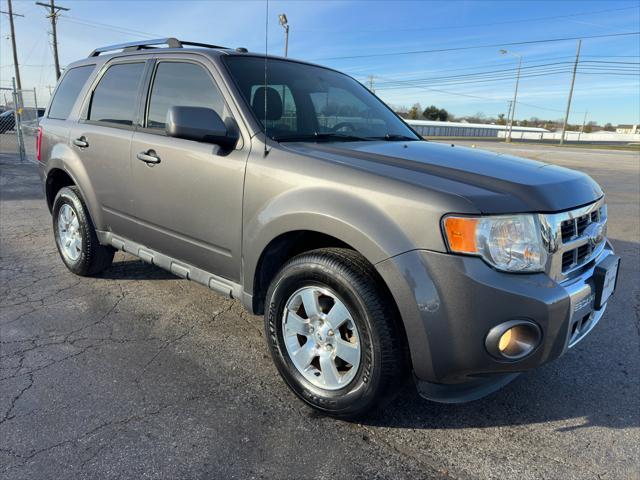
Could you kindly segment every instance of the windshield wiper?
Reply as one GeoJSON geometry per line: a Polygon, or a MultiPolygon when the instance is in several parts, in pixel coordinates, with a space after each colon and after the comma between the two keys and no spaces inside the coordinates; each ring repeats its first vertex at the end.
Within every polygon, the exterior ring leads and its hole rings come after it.
{"type": "Polygon", "coordinates": [[[419,139],[414,137],[406,136],[408,135],[396,134],[386,134],[383,136],[369,137],[367,138],[379,140],[394,141],[418,141],[419,139]]]}
{"type": "Polygon", "coordinates": [[[336,140],[341,141],[364,141],[371,140],[368,138],[348,134],[329,132],[325,133],[317,132],[310,134],[299,134],[275,136],[272,139],[279,142],[300,141],[336,140]]]}

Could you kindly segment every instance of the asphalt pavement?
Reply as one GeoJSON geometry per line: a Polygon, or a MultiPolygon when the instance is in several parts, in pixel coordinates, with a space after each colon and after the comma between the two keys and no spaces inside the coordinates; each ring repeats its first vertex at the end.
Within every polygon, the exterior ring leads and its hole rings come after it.
{"type": "Polygon", "coordinates": [[[261,318],[247,314],[238,303],[119,252],[113,267],[98,278],[79,278],[67,271],[59,258],[35,166],[0,150],[0,479],[221,478],[360,478],[364,479],[441,478],[561,478],[638,479],[640,472],[640,159],[637,152],[559,148],[548,146],[483,143],[480,147],[548,161],[588,172],[605,188],[609,205],[609,235],[622,260],[619,287],[605,316],[589,337],[555,362],[527,374],[488,398],[464,405],[442,405],[423,401],[409,384],[396,402],[360,423],[333,420],[314,413],[295,398],[280,379],[266,350],[261,318]]]}

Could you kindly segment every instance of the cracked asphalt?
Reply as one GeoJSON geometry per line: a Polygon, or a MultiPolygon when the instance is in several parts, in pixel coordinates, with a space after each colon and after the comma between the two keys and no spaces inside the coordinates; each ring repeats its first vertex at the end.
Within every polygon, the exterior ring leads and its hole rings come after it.
{"type": "Polygon", "coordinates": [[[221,478],[520,478],[590,478],[637,479],[640,475],[640,279],[640,191],[639,153],[484,143],[482,148],[513,152],[584,170],[600,182],[609,196],[609,234],[623,261],[618,291],[604,318],[588,338],[555,362],[526,374],[493,396],[465,405],[438,405],[421,400],[409,384],[395,403],[358,424],[320,417],[298,402],[279,378],[265,347],[261,318],[249,315],[235,302],[118,252],[113,267],[98,278],[78,278],[65,269],[56,251],[50,220],[34,164],[20,164],[12,154],[0,153],[0,479],[221,478]]]}

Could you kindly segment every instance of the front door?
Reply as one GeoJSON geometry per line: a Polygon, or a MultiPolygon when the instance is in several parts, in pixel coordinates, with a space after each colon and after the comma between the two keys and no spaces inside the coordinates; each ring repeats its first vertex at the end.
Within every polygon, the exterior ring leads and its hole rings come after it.
{"type": "Polygon", "coordinates": [[[240,274],[243,183],[248,150],[241,140],[235,150],[224,150],[216,145],[165,136],[165,117],[170,106],[194,106],[212,108],[228,122],[231,116],[226,104],[209,71],[204,65],[190,61],[162,60],[156,64],[151,83],[143,126],[133,136],[131,154],[134,205],[138,222],[136,240],[150,248],[230,280],[239,281],[240,274]],[[152,155],[160,160],[155,164],[144,161],[144,155],[152,155]]]}

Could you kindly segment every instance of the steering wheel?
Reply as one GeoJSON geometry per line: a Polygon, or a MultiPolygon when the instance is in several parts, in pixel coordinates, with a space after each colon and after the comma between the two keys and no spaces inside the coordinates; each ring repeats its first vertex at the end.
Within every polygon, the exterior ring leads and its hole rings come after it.
{"type": "Polygon", "coordinates": [[[348,122],[339,122],[331,128],[331,132],[337,132],[342,129],[346,129],[351,132],[355,132],[356,128],[352,123],[348,122]]]}

